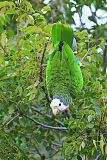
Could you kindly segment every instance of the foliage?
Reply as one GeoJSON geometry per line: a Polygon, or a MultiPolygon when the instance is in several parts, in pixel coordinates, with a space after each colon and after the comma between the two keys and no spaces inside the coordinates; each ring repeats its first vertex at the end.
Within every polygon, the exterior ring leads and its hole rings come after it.
{"type": "Polygon", "coordinates": [[[107,17],[106,13],[107,9],[106,5],[107,1],[105,0],[87,0],[53,0],[42,0],[44,1],[40,3],[40,0],[36,0],[36,2],[33,0],[31,0],[32,3],[34,8],[36,9],[42,7],[48,2],[48,4],[51,8],[51,12],[49,12],[46,14],[44,14],[49,24],[51,21],[51,23],[59,21],[66,22],[70,24],[71,24],[77,28],[79,28],[82,30],[86,29],[90,32],[93,33],[94,37],[105,37],[106,39],[107,35],[106,37],[107,34],[105,30],[107,30],[107,17]],[[86,7],[85,14],[83,10],[85,6],[86,7]],[[83,17],[88,20],[85,22],[83,17]],[[91,30],[90,28],[90,24],[92,24],[91,30]],[[87,14],[88,16],[88,17],[86,16],[87,14]],[[100,12],[101,14],[98,13],[100,12]],[[100,22],[101,20],[101,24],[100,22]],[[88,25],[88,29],[87,27],[88,25]],[[89,24],[86,24],[87,23],[89,24]]]}
{"type": "Polygon", "coordinates": [[[74,32],[78,40],[78,52],[76,54],[80,61],[84,79],[84,88],[81,95],[76,99],[71,107],[71,111],[74,118],[68,119],[62,114],[57,117],[53,117],[51,114],[51,110],[48,102],[45,96],[44,90],[45,84],[45,70],[42,63],[43,53],[46,48],[44,63],[47,63],[48,58],[53,49],[51,43],[51,30],[52,24],[47,24],[47,19],[53,10],[48,6],[41,5],[42,3],[38,4],[40,8],[35,9],[29,1],[25,0],[23,1],[4,1],[0,2],[0,76],[0,158],[4,160],[19,160],[54,159],[65,159],[69,160],[73,159],[86,159],[93,160],[99,156],[102,160],[107,158],[107,117],[106,119],[107,111],[107,76],[102,71],[102,56],[97,51],[99,47],[103,49],[104,43],[103,38],[95,39],[93,37],[87,30],[78,31],[74,32]],[[43,76],[43,80],[41,83],[41,76],[43,76]],[[41,126],[41,124],[45,124],[45,126],[41,126]],[[39,73],[43,71],[42,75],[39,73]]]}

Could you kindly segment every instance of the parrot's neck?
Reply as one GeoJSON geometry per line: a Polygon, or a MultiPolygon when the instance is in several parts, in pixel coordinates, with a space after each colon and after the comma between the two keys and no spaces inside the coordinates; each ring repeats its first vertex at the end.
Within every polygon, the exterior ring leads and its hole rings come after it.
{"type": "Polygon", "coordinates": [[[67,106],[68,105],[71,103],[72,103],[72,97],[71,96],[67,94],[65,95],[61,93],[58,93],[54,95],[53,98],[53,99],[57,98],[55,99],[60,99],[60,102],[61,100],[64,104],[65,105],[67,106]]]}
{"type": "Polygon", "coordinates": [[[64,42],[62,41],[60,41],[59,46],[59,51],[61,52],[62,51],[62,47],[64,44],[64,42]]]}

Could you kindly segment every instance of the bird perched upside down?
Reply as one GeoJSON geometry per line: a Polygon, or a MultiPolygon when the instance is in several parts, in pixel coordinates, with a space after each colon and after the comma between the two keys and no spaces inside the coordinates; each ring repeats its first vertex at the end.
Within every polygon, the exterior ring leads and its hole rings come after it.
{"type": "Polygon", "coordinates": [[[72,49],[74,48],[75,50],[76,46],[76,42],[73,35],[73,31],[71,27],[70,26],[57,23],[53,25],[52,30],[52,40],[54,48],[54,51],[50,56],[46,70],[46,82],[47,90],[49,95],[52,99],[50,106],[52,109],[53,114],[56,115],[59,111],[63,112],[69,109],[69,107],[72,102],[73,98],[75,98],[81,92],[83,85],[83,79],[81,71],[79,64],[76,59],[72,49]]]}

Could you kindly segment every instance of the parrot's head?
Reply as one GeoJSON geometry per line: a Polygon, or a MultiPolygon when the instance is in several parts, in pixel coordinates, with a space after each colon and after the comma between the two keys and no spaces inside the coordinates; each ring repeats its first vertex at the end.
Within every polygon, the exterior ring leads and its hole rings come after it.
{"type": "Polygon", "coordinates": [[[63,99],[62,101],[62,99],[54,98],[51,102],[50,106],[54,115],[55,115],[59,112],[63,112],[65,111],[69,108],[69,104],[66,102],[67,101],[63,99]]]}

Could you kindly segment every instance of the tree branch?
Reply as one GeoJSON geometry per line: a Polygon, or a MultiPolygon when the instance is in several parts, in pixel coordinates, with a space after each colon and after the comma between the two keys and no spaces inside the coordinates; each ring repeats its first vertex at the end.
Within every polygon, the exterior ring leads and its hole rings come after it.
{"type": "Polygon", "coordinates": [[[90,48],[82,58],[81,57],[80,63],[82,63],[84,59],[88,56],[91,49],[90,48]]]}
{"type": "Polygon", "coordinates": [[[42,64],[41,67],[47,67],[47,64],[42,64]]]}
{"type": "MultiPolygon", "coordinates": [[[[40,83],[43,82],[43,66],[42,66],[44,62],[44,58],[46,50],[47,44],[47,42],[44,47],[43,54],[42,52],[42,57],[40,65],[40,70],[39,74],[40,78],[40,83]]],[[[51,99],[46,91],[45,87],[43,85],[42,88],[45,94],[46,98],[48,101],[49,102],[51,102],[52,99],[51,99]]]]}
{"type": "Polygon", "coordinates": [[[19,117],[20,113],[17,113],[14,117],[7,122],[6,122],[2,125],[4,126],[2,127],[7,126],[11,123],[17,118],[19,117]]]}
{"type": "Polygon", "coordinates": [[[45,112],[40,112],[40,111],[33,107],[31,107],[32,111],[33,111],[41,115],[46,118],[51,119],[49,120],[53,120],[62,126],[64,126],[64,123],[63,123],[57,119],[56,118],[52,119],[54,118],[50,115],[48,114],[43,113],[45,112]]]}
{"type": "Polygon", "coordinates": [[[100,160],[101,154],[99,151],[95,160],[100,160]]]}
{"type": "Polygon", "coordinates": [[[44,160],[45,159],[45,155],[41,153],[40,153],[39,149],[35,146],[36,151],[39,156],[40,156],[41,160],[44,160]]]}
{"type": "Polygon", "coordinates": [[[40,65],[40,74],[39,72],[40,76],[40,82],[43,82],[43,67],[42,66],[44,62],[44,58],[47,46],[47,42],[44,47],[43,54],[42,52],[42,57],[40,65]]]}
{"type": "Polygon", "coordinates": [[[107,44],[105,44],[105,48],[103,56],[103,70],[105,74],[107,71],[107,44]]]}
{"type": "Polygon", "coordinates": [[[96,12],[97,11],[93,12],[91,6],[89,6],[93,19],[92,22],[93,20],[94,24],[95,22],[98,27],[98,24],[96,16],[96,12]]]}
{"type": "Polygon", "coordinates": [[[62,147],[64,145],[54,142],[52,142],[52,145],[58,147],[62,147]]]}
{"type": "Polygon", "coordinates": [[[66,131],[69,130],[65,127],[56,127],[43,124],[42,123],[35,120],[28,116],[28,115],[23,114],[21,115],[30,120],[37,125],[41,126],[42,127],[56,130],[62,131],[66,131]]]}

